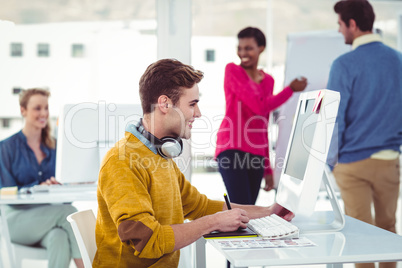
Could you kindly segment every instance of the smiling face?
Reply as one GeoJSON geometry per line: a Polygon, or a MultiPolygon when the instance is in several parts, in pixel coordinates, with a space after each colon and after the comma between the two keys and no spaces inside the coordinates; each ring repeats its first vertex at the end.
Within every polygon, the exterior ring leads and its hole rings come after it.
{"type": "Polygon", "coordinates": [[[48,122],[49,113],[48,106],[48,97],[40,94],[35,94],[30,97],[27,103],[26,107],[21,107],[21,115],[25,118],[25,122],[26,126],[31,127],[38,129],[42,129],[45,128],[48,122]]]}
{"type": "Polygon", "coordinates": [[[201,113],[198,105],[199,99],[199,89],[197,83],[193,87],[189,88],[183,88],[183,93],[180,97],[179,101],[172,107],[169,112],[170,113],[169,120],[171,122],[168,136],[179,137],[184,139],[188,139],[191,137],[191,133],[192,125],[195,119],[200,117],[201,113]]]}
{"type": "Polygon", "coordinates": [[[239,40],[237,52],[238,56],[239,57],[241,61],[240,65],[245,69],[250,68],[255,68],[258,66],[258,62],[260,54],[264,51],[265,47],[263,46],[258,46],[257,41],[252,37],[248,37],[244,38],[240,38],[239,40]]]}

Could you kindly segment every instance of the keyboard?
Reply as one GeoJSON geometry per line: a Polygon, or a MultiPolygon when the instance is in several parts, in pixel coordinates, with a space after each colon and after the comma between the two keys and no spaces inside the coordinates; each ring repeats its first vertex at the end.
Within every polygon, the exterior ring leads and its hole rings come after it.
{"type": "Polygon", "coordinates": [[[292,224],[284,219],[280,217],[273,213],[272,215],[261,218],[249,220],[248,227],[258,234],[260,236],[264,238],[272,239],[289,238],[299,238],[299,231],[298,227],[292,224]]]}
{"type": "Polygon", "coordinates": [[[45,192],[54,193],[60,193],[67,192],[65,193],[73,192],[92,191],[96,191],[97,187],[97,183],[78,183],[74,184],[62,184],[42,185],[36,185],[32,187],[29,189],[31,193],[47,193],[45,192]]]}

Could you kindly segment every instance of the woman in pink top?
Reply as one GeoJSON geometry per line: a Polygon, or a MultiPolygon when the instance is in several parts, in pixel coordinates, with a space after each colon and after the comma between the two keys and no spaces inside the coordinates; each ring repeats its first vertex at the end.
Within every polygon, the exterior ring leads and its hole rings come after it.
{"type": "Polygon", "coordinates": [[[268,129],[269,113],[281,105],[290,98],[293,93],[304,90],[308,81],[304,78],[294,80],[277,95],[273,96],[274,79],[261,70],[257,69],[259,57],[266,47],[265,35],[257,28],[248,27],[238,32],[238,55],[241,61],[240,66],[230,62],[226,67],[225,72],[224,86],[226,101],[226,113],[217,135],[217,145],[215,155],[218,162],[219,168],[231,201],[242,204],[255,204],[263,176],[265,180],[265,190],[270,191],[273,186],[272,172],[269,162],[268,129]]]}

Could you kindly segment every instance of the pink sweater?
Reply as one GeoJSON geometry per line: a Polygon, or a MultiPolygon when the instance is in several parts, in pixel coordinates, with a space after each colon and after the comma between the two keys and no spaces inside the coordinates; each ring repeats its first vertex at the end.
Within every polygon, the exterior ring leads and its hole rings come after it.
{"type": "Polygon", "coordinates": [[[286,87],[277,95],[273,95],[274,80],[272,77],[261,70],[261,72],[264,76],[263,80],[258,84],[251,79],[242,67],[233,63],[229,63],[226,67],[225,72],[224,86],[226,101],[226,113],[219,130],[217,134],[217,144],[215,154],[215,158],[223,151],[233,149],[265,157],[265,174],[272,174],[269,162],[268,125],[269,113],[274,110],[288,100],[293,93],[291,87],[286,87]]]}

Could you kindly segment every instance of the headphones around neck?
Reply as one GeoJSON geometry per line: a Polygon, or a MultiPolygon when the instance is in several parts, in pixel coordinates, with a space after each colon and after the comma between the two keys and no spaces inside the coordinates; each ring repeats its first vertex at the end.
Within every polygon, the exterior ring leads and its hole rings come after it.
{"type": "Polygon", "coordinates": [[[145,129],[142,123],[142,117],[138,123],[137,123],[136,127],[139,132],[149,141],[154,145],[157,150],[158,154],[164,158],[173,158],[178,156],[182,153],[183,149],[183,143],[180,137],[175,138],[167,136],[160,139],[159,139],[152,134],[145,130],[145,129]]]}

